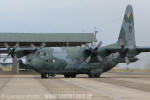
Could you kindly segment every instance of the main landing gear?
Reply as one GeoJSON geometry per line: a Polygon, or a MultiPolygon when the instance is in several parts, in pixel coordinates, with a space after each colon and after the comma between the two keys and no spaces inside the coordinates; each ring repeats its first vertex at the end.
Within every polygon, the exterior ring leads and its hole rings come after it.
{"type": "Polygon", "coordinates": [[[41,73],[41,78],[48,78],[49,76],[49,74],[45,73],[41,73]]]}
{"type": "Polygon", "coordinates": [[[49,76],[54,77],[57,75],[53,74],[41,73],[41,78],[48,78],[49,76]]]}
{"type": "Polygon", "coordinates": [[[89,73],[88,76],[90,78],[100,78],[100,75],[102,74],[98,73],[89,73]]]}
{"type": "Polygon", "coordinates": [[[76,74],[65,74],[64,77],[67,78],[76,78],[76,74]]]}

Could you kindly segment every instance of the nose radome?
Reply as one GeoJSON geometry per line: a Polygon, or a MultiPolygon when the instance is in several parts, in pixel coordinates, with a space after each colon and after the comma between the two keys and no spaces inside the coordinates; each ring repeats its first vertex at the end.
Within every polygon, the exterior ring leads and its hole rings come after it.
{"type": "Polygon", "coordinates": [[[33,67],[37,67],[40,66],[39,61],[37,58],[32,59],[34,58],[30,59],[30,63],[33,67]]]}

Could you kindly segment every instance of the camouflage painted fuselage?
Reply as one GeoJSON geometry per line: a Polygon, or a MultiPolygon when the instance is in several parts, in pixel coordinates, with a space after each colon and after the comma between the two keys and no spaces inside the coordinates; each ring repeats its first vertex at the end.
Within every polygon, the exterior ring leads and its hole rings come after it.
{"type": "MultiPolygon", "coordinates": [[[[76,47],[55,47],[43,48],[36,51],[33,56],[29,57],[27,65],[28,66],[32,69],[36,70],[37,72],[44,73],[64,74],[69,73],[74,73],[78,74],[85,73],[87,74],[92,73],[98,73],[97,75],[102,73],[108,71],[114,67],[119,63],[126,63],[128,64],[132,62],[135,62],[139,59],[135,56],[142,52],[149,52],[150,48],[137,47],[135,41],[134,19],[133,13],[133,9],[131,5],[128,5],[126,9],[123,22],[119,36],[118,41],[115,43],[101,48],[99,44],[96,48],[76,47]]],[[[24,50],[25,51],[29,51],[24,49],[22,49],[19,55],[19,50],[15,53],[18,57],[21,55],[20,57],[25,56],[24,50]]]]}
{"type": "Polygon", "coordinates": [[[87,56],[84,52],[86,48],[84,47],[55,47],[51,48],[44,48],[37,51],[33,56],[29,58],[28,64],[32,70],[33,69],[37,71],[37,72],[44,73],[64,74],[71,73],[81,74],[83,73],[87,74],[92,71],[92,72],[97,73],[101,73],[109,70],[113,68],[117,63],[112,60],[112,54],[103,59],[103,61],[101,62],[98,61],[97,58],[93,57],[91,62],[87,63],[86,64],[85,60],[87,57],[87,56]]]}

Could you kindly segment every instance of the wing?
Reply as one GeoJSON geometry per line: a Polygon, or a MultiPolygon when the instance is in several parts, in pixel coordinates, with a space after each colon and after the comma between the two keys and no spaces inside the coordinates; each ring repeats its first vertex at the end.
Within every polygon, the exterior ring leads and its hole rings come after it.
{"type": "Polygon", "coordinates": [[[101,56],[105,57],[111,54],[112,53],[120,52],[122,48],[121,47],[118,43],[116,43],[114,44],[109,45],[99,48],[99,50],[98,51],[100,55],[103,55],[101,56]]]}
{"type": "Polygon", "coordinates": [[[35,51],[39,49],[29,48],[17,48],[14,52],[15,55],[19,58],[23,57],[35,52],[35,51]]]}
{"type": "Polygon", "coordinates": [[[136,48],[138,52],[150,52],[150,47],[146,47],[138,46],[136,48]]]}
{"type": "Polygon", "coordinates": [[[121,51],[121,48],[117,47],[119,48],[116,47],[114,48],[105,48],[105,50],[109,53],[115,53],[121,51]]]}
{"type": "Polygon", "coordinates": [[[6,48],[0,48],[0,53],[7,53],[9,54],[5,57],[4,57],[3,61],[4,61],[11,55],[12,58],[14,55],[18,58],[20,58],[28,55],[35,52],[37,49],[31,48],[15,48],[17,49],[8,48],[10,49],[6,48]]]}
{"type": "Polygon", "coordinates": [[[104,57],[108,56],[113,53],[116,53],[121,51],[121,47],[101,47],[103,48],[99,48],[98,52],[100,56],[104,57]]]}
{"type": "MultiPolygon", "coordinates": [[[[103,47],[101,51],[100,49],[100,54],[106,56],[111,55],[109,54],[114,53],[124,51],[121,47],[104,47],[104,49],[103,47]]],[[[146,47],[138,46],[133,49],[135,53],[134,54],[136,55],[142,52],[150,52],[150,47],[146,47]]],[[[129,49],[129,50],[127,50],[128,53],[129,51],[131,49],[129,48],[125,48],[128,49],[129,49]]]]}

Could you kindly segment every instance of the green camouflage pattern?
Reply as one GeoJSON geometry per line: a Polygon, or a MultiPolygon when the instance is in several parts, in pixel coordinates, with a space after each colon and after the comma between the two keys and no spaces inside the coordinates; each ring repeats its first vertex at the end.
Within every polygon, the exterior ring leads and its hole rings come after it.
{"type": "MultiPolygon", "coordinates": [[[[121,28],[119,37],[117,42],[113,44],[106,46],[98,48],[97,53],[92,55],[87,53],[86,50],[90,49],[91,48],[83,47],[51,47],[39,49],[34,53],[33,53],[34,55],[29,57],[28,62],[29,63],[25,64],[21,63],[25,68],[28,68],[33,69],[40,73],[59,74],[84,74],[95,73],[99,73],[99,75],[110,70],[114,67],[119,63],[129,63],[135,62],[140,59],[135,56],[142,52],[150,52],[150,48],[148,47],[137,47],[135,41],[134,19],[133,14],[133,9],[131,5],[128,5],[125,13],[123,23],[121,28]],[[91,56],[91,60],[88,61],[90,62],[86,62],[86,59],[90,56],[91,56]],[[100,61],[97,57],[97,55],[101,57],[103,61],[100,61]]],[[[34,50],[30,49],[16,49],[15,53],[17,57],[22,57],[32,52],[33,51],[34,52],[34,50]],[[28,51],[28,53],[25,52],[28,51]]]]}

